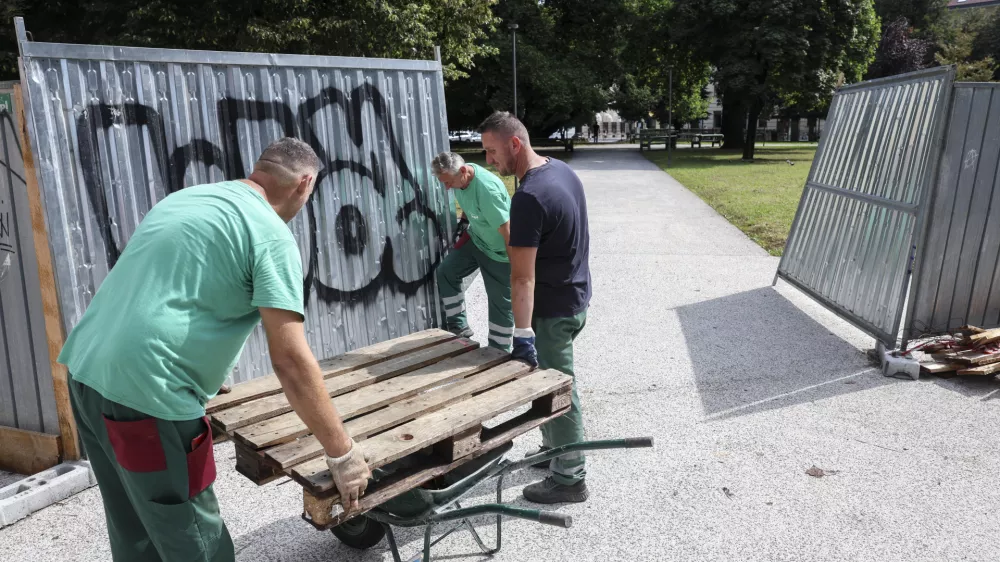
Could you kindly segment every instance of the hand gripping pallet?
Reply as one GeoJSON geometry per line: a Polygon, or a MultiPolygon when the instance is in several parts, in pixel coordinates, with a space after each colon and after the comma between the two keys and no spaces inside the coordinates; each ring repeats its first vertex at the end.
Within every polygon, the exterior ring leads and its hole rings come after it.
{"type": "Polygon", "coordinates": [[[361,500],[361,509],[346,514],[340,511],[338,494],[323,458],[323,449],[290,407],[275,376],[263,377],[234,387],[230,393],[218,396],[206,407],[214,428],[234,440],[238,471],[259,485],[287,475],[304,487],[304,518],[319,530],[331,529],[346,544],[359,548],[374,546],[386,535],[395,559],[401,561],[391,526],[426,526],[423,561],[430,560],[431,533],[436,523],[459,522],[439,539],[464,526],[486,553],[498,551],[502,515],[568,527],[570,519],[557,513],[522,509],[503,504],[501,494],[504,475],[569,451],[653,446],[651,439],[581,442],[514,463],[503,458],[514,438],[568,411],[570,404],[572,378],[555,370],[534,370],[501,352],[440,330],[428,330],[363,348],[322,362],[325,387],[353,439],[362,442],[375,478],[361,500]],[[497,503],[463,508],[458,500],[480,482],[497,477],[497,503]],[[497,514],[497,547],[487,548],[467,518],[485,514],[497,514]],[[507,421],[490,426],[485,425],[500,416],[507,421]]]}

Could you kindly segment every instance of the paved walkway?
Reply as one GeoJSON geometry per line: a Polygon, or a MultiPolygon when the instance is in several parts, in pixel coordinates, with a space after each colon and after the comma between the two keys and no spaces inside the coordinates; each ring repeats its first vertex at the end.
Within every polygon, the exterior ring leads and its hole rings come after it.
{"type": "MultiPolygon", "coordinates": [[[[560,508],[574,517],[574,528],[567,530],[509,521],[499,561],[870,561],[998,560],[1000,552],[997,535],[998,414],[994,382],[895,381],[870,368],[861,350],[872,341],[786,286],[770,287],[777,262],[689,192],[633,150],[579,150],[571,161],[587,188],[590,213],[594,299],[587,327],[577,345],[577,365],[589,435],[594,438],[653,435],[655,450],[593,454],[588,463],[591,502],[560,508]],[[820,479],[805,474],[814,464],[828,473],[820,479]]],[[[231,446],[217,447],[220,502],[243,561],[389,561],[384,549],[359,554],[340,545],[329,533],[316,532],[299,518],[302,491],[294,484],[270,484],[259,489],[234,472],[231,446]]],[[[108,560],[99,496],[95,488],[0,532],[0,551],[6,561],[108,560]]],[[[468,536],[456,536],[443,543],[439,553],[449,559],[482,560],[468,536]]],[[[478,279],[469,293],[470,317],[478,334],[486,334],[486,299],[478,279]]],[[[520,487],[544,473],[528,470],[510,483],[509,498],[517,498],[520,487]]],[[[415,554],[421,537],[416,532],[402,532],[406,555],[415,554]]],[[[516,444],[517,453],[537,444],[537,432],[516,444]]]]}

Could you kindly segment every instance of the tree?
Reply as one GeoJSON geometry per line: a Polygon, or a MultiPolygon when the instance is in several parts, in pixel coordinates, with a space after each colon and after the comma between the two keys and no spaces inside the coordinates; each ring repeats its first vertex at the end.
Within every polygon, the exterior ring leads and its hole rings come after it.
{"type": "Polygon", "coordinates": [[[724,104],[740,104],[747,108],[744,160],[753,160],[758,117],[771,98],[778,99],[784,105],[813,108],[827,104],[837,84],[860,80],[874,56],[879,36],[879,23],[870,0],[775,0],[768,2],[749,0],[677,0],[676,16],[674,20],[675,37],[679,43],[694,45],[716,69],[715,78],[720,87],[724,104]]]}
{"type": "Polygon", "coordinates": [[[883,33],[873,63],[869,68],[865,78],[870,79],[894,75],[919,70],[926,67],[928,56],[933,46],[930,41],[913,37],[913,31],[906,17],[900,16],[883,28],[883,33]]]}
{"type": "MultiPolygon", "coordinates": [[[[0,17],[9,22],[14,15],[23,15],[35,40],[154,47],[402,58],[433,59],[433,46],[441,45],[446,80],[462,78],[477,58],[494,53],[484,40],[497,22],[491,10],[497,0],[451,0],[447,2],[402,0],[248,0],[242,3],[219,0],[123,0],[116,2],[58,0],[48,1],[16,0],[0,10],[0,17]]],[[[0,34],[0,78],[16,78],[16,46],[11,25],[0,34]]]]}
{"type": "Polygon", "coordinates": [[[450,128],[473,128],[490,112],[498,109],[511,110],[513,105],[511,36],[505,25],[517,22],[518,96],[518,114],[532,135],[546,136],[567,125],[582,125],[591,121],[594,114],[608,107],[618,77],[622,76],[621,54],[625,47],[626,0],[595,0],[588,2],[569,0],[502,0],[493,11],[501,22],[487,40],[497,54],[480,60],[467,79],[454,82],[446,89],[450,128]]]}
{"type": "Polygon", "coordinates": [[[940,45],[940,51],[935,54],[935,59],[939,65],[956,64],[956,80],[961,81],[981,82],[992,80],[998,66],[994,58],[988,55],[978,60],[972,59],[974,35],[964,32],[958,34],[954,41],[949,43],[940,45]]]}

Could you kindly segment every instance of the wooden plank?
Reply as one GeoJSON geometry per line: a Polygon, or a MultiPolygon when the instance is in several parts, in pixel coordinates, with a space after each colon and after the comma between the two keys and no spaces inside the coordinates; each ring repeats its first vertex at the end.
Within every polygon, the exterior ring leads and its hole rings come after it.
{"type": "Polygon", "coordinates": [[[997,373],[1000,373],[1000,363],[993,363],[989,364],[960,370],[956,373],[959,375],[989,375],[997,373]]]}
{"type": "Polygon", "coordinates": [[[234,448],[236,456],[236,470],[249,479],[259,485],[265,484],[285,476],[284,473],[267,463],[259,452],[243,446],[239,442],[234,442],[234,448]]]}
{"type": "Polygon", "coordinates": [[[484,428],[481,434],[482,443],[479,449],[470,455],[450,463],[438,457],[430,456],[417,467],[394,474],[379,482],[372,485],[361,498],[359,510],[346,514],[342,512],[336,516],[332,512],[340,500],[335,488],[324,493],[313,494],[308,488],[304,488],[304,506],[312,524],[321,530],[325,530],[344,522],[433,479],[443,475],[510,442],[515,438],[565,413],[567,409],[548,416],[540,416],[533,410],[514,418],[494,428],[484,428]]]}
{"type": "MultiPolygon", "coordinates": [[[[429,329],[355,350],[320,362],[325,378],[329,378],[374,365],[405,354],[456,339],[455,335],[441,329],[429,329]]],[[[229,394],[219,395],[210,400],[206,407],[206,412],[210,414],[228,408],[256,399],[281,393],[282,388],[276,375],[272,374],[236,385],[229,394]]]]}
{"type": "Polygon", "coordinates": [[[0,469],[21,474],[31,475],[59,464],[60,460],[60,436],[0,426],[0,469]]]}
{"type": "Polygon", "coordinates": [[[46,337],[53,384],[53,391],[58,419],[62,457],[65,461],[80,459],[80,449],[77,430],[71,407],[68,384],[68,373],[65,366],[56,361],[65,340],[65,336],[56,286],[52,257],[50,251],[40,191],[28,132],[21,87],[14,88],[14,105],[19,117],[18,133],[24,164],[24,171],[41,292],[46,337]]]}
{"type": "MultiPolygon", "coordinates": [[[[419,418],[373,437],[364,442],[364,450],[372,468],[377,468],[458,434],[495,417],[572,384],[572,378],[555,370],[533,372],[525,377],[419,418]]],[[[316,493],[331,489],[334,485],[324,459],[316,459],[291,468],[292,477],[316,493]]]]}
{"type": "MultiPolygon", "coordinates": [[[[509,355],[493,348],[485,348],[442,361],[403,375],[334,397],[333,403],[342,419],[356,417],[410,397],[424,390],[489,369],[509,360],[509,355]]],[[[260,449],[289,442],[310,432],[295,412],[289,412],[234,431],[234,438],[255,449],[260,449]]]]}
{"type": "MultiPolygon", "coordinates": [[[[385,409],[345,422],[345,430],[356,440],[362,440],[376,433],[413,420],[420,415],[438,410],[480,392],[488,390],[529,373],[531,368],[519,361],[511,361],[487,371],[468,377],[453,384],[447,384],[421,394],[407,400],[396,402],[385,409]]],[[[269,460],[285,469],[319,456],[323,453],[323,448],[314,436],[307,436],[290,443],[264,450],[265,455],[269,460]]]]}
{"type": "Polygon", "coordinates": [[[969,336],[969,340],[975,345],[984,345],[1000,341],[1000,328],[994,328],[996,329],[986,330],[986,331],[969,336]]]}
{"type": "Polygon", "coordinates": [[[434,444],[434,453],[444,459],[449,461],[453,461],[468,455],[474,451],[481,445],[480,436],[483,427],[478,424],[466,430],[443,441],[434,444]]]}
{"type": "Polygon", "coordinates": [[[951,363],[936,361],[930,362],[921,363],[921,370],[926,373],[935,374],[954,372],[964,367],[964,365],[957,363],[951,363]]]}
{"type": "Polygon", "coordinates": [[[967,365],[971,365],[975,366],[993,363],[1000,362],[1000,353],[984,353],[978,350],[965,350],[967,351],[933,354],[934,359],[947,363],[952,362],[967,365]]]}
{"type": "MultiPolygon", "coordinates": [[[[406,373],[420,369],[448,358],[475,350],[480,346],[477,342],[463,338],[443,343],[365,368],[324,380],[324,384],[327,394],[332,397],[406,373]]],[[[212,423],[228,432],[292,411],[292,408],[284,394],[276,394],[245,403],[228,409],[211,414],[212,423]]]]}

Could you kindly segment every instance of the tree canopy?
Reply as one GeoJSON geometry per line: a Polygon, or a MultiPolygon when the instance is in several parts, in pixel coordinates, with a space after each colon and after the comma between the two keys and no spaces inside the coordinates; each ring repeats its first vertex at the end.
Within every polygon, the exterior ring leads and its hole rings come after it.
{"type": "Polygon", "coordinates": [[[427,59],[433,58],[433,46],[441,45],[446,79],[453,80],[465,77],[477,58],[494,54],[492,47],[484,41],[498,20],[491,11],[497,0],[423,0],[245,0],[241,2],[222,0],[7,0],[0,12],[0,79],[17,79],[17,48],[11,19],[16,15],[23,16],[34,39],[40,41],[196,49],[427,59]]]}

